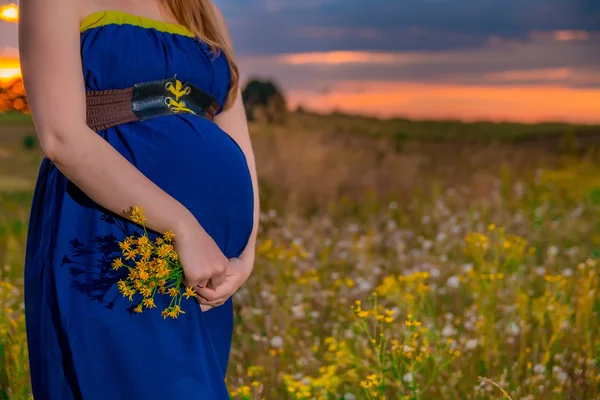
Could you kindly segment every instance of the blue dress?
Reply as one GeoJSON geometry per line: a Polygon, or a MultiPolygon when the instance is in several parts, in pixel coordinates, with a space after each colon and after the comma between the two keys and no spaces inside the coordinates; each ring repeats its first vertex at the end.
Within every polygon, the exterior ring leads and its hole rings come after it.
{"type": "MultiPolygon", "coordinates": [[[[217,400],[229,398],[225,378],[232,338],[234,318],[231,298],[221,306],[203,313],[194,299],[181,301],[184,313],[175,319],[161,317],[161,311],[169,304],[168,296],[156,296],[157,308],[132,313],[132,302],[119,293],[116,284],[124,271],[112,271],[110,261],[121,254],[117,242],[139,231],[138,226],[96,204],[63,175],[48,159],[44,159],[40,169],[31,211],[25,264],[25,307],[33,394],[36,400],[202,399],[217,400]]],[[[183,114],[159,117],[109,128],[98,133],[147,177],[189,209],[228,258],[239,256],[247,245],[253,226],[253,187],[245,155],[236,142],[213,122],[197,116],[183,114]]],[[[214,58],[207,45],[182,26],[114,11],[90,14],[81,24],[81,51],[86,90],[121,89],[142,82],[174,77],[189,82],[212,94],[222,107],[230,85],[230,70],[224,54],[214,58]]]]}

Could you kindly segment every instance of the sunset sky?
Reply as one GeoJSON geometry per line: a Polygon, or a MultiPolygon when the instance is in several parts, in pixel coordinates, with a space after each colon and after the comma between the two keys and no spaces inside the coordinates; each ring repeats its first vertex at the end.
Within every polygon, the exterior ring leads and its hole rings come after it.
{"type": "MultiPolygon", "coordinates": [[[[272,78],[283,88],[291,105],[324,111],[335,109],[384,117],[447,118],[535,121],[544,120],[564,120],[600,124],[600,0],[372,0],[254,0],[248,1],[216,0],[230,27],[244,81],[250,77],[272,78]]],[[[0,22],[0,78],[17,68],[16,23],[0,22]]],[[[9,2],[0,0],[0,6],[9,2]]]]}

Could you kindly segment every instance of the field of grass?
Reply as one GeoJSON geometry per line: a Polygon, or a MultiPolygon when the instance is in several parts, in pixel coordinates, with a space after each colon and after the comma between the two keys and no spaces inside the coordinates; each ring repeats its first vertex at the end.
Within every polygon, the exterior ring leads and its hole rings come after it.
{"type": "MultiPolygon", "coordinates": [[[[344,136],[344,127],[331,120],[302,116],[287,127],[252,126],[263,203],[256,264],[253,276],[235,296],[236,324],[227,382],[234,399],[522,399],[600,399],[600,167],[594,154],[559,153],[553,148],[504,144],[405,143],[399,150],[387,137],[344,136]]],[[[0,195],[0,399],[27,399],[29,390],[22,301],[22,269],[30,191],[11,188],[0,195]]],[[[0,149],[9,154],[0,168],[0,176],[34,177],[39,151],[22,148],[22,137],[29,131],[14,124],[0,125],[0,149]]]]}
{"type": "MultiPolygon", "coordinates": [[[[439,121],[398,119],[390,119],[382,120],[375,118],[334,113],[326,115],[303,112],[292,112],[290,116],[290,124],[298,128],[317,129],[327,126],[329,130],[340,131],[346,134],[355,134],[378,137],[390,137],[397,141],[419,140],[424,141],[455,141],[484,143],[495,142],[515,142],[554,138],[563,139],[572,136],[580,136],[585,137],[596,134],[600,134],[600,125],[577,125],[558,122],[552,122],[533,124],[482,121],[467,123],[455,120],[439,121]]],[[[0,113],[0,125],[11,124],[31,125],[31,116],[18,112],[0,113]]]]}
{"type": "Polygon", "coordinates": [[[30,114],[25,114],[20,112],[16,112],[8,112],[0,113],[0,123],[3,126],[9,124],[32,124],[32,119],[30,114]]]}
{"type": "Polygon", "coordinates": [[[600,126],[594,125],[577,125],[555,122],[528,124],[505,122],[493,122],[483,121],[467,123],[455,120],[435,121],[425,120],[392,119],[382,120],[375,118],[347,115],[343,114],[323,115],[308,113],[294,113],[291,118],[295,126],[316,127],[326,125],[331,129],[337,129],[347,134],[352,133],[363,135],[379,137],[391,137],[397,141],[407,141],[414,140],[427,141],[474,142],[479,143],[502,142],[510,142],[515,143],[536,140],[563,139],[572,136],[580,136],[584,137],[600,133],[600,126]]]}

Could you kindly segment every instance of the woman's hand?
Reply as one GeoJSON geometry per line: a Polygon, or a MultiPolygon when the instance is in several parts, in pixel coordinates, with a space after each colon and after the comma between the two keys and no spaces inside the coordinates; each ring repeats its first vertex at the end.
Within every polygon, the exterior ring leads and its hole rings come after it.
{"type": "Polygon", "coordinates": [[[207,311],[211,308],[219,306],[229,299],[245,282],[251,274],[253,268],[251,264],[238,258],[230,258],[229,265],[225,272],[224,281],[218,286],[211,284],[212,287],[196,288],[198,294],[197,298],[203,311],[207,311]]]}
{"type": "Polygon", "coordinates": [[[228,260],[212,238],[193,217],[180,229],[176,230],[173,244],[175,249],[179,255],[180,261],[184,271],[185,279],[185,285],[193,288],[206,287],[209,281],[215,286],[221,284],[224,280],[228,264],[228,260]]]}

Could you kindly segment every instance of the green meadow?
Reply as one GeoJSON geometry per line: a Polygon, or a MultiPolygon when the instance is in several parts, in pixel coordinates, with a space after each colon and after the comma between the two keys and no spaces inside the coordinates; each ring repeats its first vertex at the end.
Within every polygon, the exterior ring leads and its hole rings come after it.
{"type": "MultiPolygon", "coordinates": [[[[512,399],[600,399],[600,166],[595,148],[600,144],[600,127],[550,123],[537,125],[389,120],[292,112],[284,125],[250,124],[259,175],[262,209],[256,265],[250,280],[235,295],[236,325],[227,381],[233,399],[454,399],[512,399]]],[[[30,398],[23,306],[23,263],[29,207],[41,154],[29,116],[8,113],[0,116],[0,399],[20,400],[30,398]]]]}

